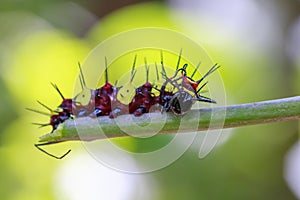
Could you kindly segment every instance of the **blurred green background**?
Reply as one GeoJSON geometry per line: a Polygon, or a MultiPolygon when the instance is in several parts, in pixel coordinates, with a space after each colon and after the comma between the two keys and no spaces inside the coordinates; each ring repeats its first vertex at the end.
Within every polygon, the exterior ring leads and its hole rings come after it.
{"type": "MultiPolygon", "coordinates": [[[[50,152],[60,153],[71,147],[74,151],[64,160],[56,160],[44,155],[33,147],[39,136],[52,130],[49,128],[37,129],[31,122],[47,122],[48,117],[25,111],[25,107],[38,108],[37,99],[54,108],[60,103],[61,99],[51,86],[50,81],[58,84],[65,96],[71,97],[78,69],[77,62],[81,62],[98,43],[119,32],[140,27],[161,27],[180,31],[205,47],[214,60],[222,65],[221,73],[226,90],[228,104],[244,103],[299,95],[300,57],[300,1],[296,0],[276,1],[238,0],[223,1],[213,0],[186,1],[182,0],[152,1],[127,0],[105,1],[78,0],[70,1],[46,0],[36,1],[0,0],[0,87],[1,95],[0,114],[0,198],[16,200],[53,199],[63,200],[92,199],[220,199],[296,199],[300,189],[292,191],[285,178],[285,161],[288,150],[298,141],[299,126],[297,121],[245,127],[225,130],[220,143],[207,157],[201,160],[197,156],[199,147],[195,144],[179,159],[170,166],[155,172],[137,175],[121,173],[102,166],[90,157],[79,142],[71,142],[47,148],[50,152]]],[[[300,180],[300,171],[294,178],[300,180]]]]}

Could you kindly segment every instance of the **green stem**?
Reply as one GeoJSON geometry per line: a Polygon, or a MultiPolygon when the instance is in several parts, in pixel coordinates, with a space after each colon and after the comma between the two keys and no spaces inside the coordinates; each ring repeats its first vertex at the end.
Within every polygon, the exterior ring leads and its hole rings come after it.
{"type": "Polygon", "coordinates": [[[111,119],[107,117],[92,118],[88,117],[84,117],[73,120],[68,120],[63,124],[60,125],[58,129],[51,133],[45,135],[40,138],[40,142],[45,142],[78,140],[89,141],[98,139],[120,137],[129,136],[125,133],[128,133],[131,135],[146,136],[152,135],[154,130],[159,130],[159,134],[177,133],[180,126],[180,133],[190,132],[196,130],[201,131],[209,129],[216,129],[238,127],[242,126],[299,119],[300,117],[300,96],[287,98],[254,103],[236,105],[221,107],[206,108],[194,110],[191,110],[186,116],[176,116],[171,113],[151,113],[143,115],[140,117],[135,117],[131,115],[124,115],[120,116],[115,119],[111,119]],[[143,131],[141,131],[141,126],[143,131]]]}

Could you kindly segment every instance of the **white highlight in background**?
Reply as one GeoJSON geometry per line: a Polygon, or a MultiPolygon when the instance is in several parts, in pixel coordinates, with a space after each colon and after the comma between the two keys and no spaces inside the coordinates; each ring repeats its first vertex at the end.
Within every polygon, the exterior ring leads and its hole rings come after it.
{"type": "Polygon", "coordinates": [[[298,141],[290,150],[287,155],[285,165],[286,163],[285,170],[285,178],[290,188],[299,199],[300,199],[300,141],[298,141]]]}
{"type": "MultiPolygon", "coordinates": [[[[65,161],[64,165],[58,170],[54,183],[56,199],[61,200],[67,199],[78,200],[97,200],[101,199],[114,200],[124,200],[141,199],[146,200],[157,199],[156,195],[158,190],[153,188],[156,184],[149,174],[141,175],[123,173],[99,164],[95,159],[88,154],[74,154],[71,159],[65,161]]],[[[129,162],[135,162],[132,158],[128,157],[125,159],[129,162]]]]}

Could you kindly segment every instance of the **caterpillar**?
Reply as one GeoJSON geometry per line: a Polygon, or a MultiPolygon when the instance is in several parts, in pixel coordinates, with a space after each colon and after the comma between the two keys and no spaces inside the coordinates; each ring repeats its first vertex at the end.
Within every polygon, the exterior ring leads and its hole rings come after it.
{"type": "MultiPolygon", "coordinates": [[[[202,90],[208,82],[203,82],[204,79],[215,71],[220,67],[218,64],[213,65],[199,80],[194,80],[193,78],[200,65],[199,63],[190,76],[188,75],[187,70],[188,64],[186,63],[180,67],[182,49],[179,54],[177,64],[173,75],[168,76],[164,65],[163,54],[161,51],[161,74],[163,81],[160,87],[156,84],[149,81],[149,66],[146,58],[144,58],[145,70],[146,74],[145,79],[145,83],[136,88],[133,83],[137,70],[135,69],[136,65],[137,55],[135,55],[132,66],[130,76],[130,80],[122,86],[113,85],[109,80],[107,61],[105,56],[105,82],[103,86],[94,90],[87,88],[81,66],[78,64],[80,73],[79,78],[82,87],[82,91],[73,98],[65,98],[56,84],[51,83],[60,96],[62,101],[58,107],[54,110],[50,108],[38,100],[37,102],[51,113],[46,113],[38,110],[27,108],[31,111],[50,116],[50,122],[45,124],[37,123],[33,123],[42,127],[47,126],[52,126],[52,132],[56,130],[58,126],[68,120],[83,117],[90,117],[94,118],[104,116],[111,118],[115,118],[120,115],[131,114],[137,117],[150,112],[170,112],[176,115],[184,115],[189,112],[194,102],[216,103],[216,101],[201,94],[202,90]]],[[[35,144],[38,149],[50,156],[59,159],[65,157],[71,150],[68,151],[63,155],[59,157],[49,153],[40,147],[46,145],[60,142],[50,142],[35,144]]],[[[157,64],[155,63],[157,80],[159,80],[159,72],[157,64]]]]}

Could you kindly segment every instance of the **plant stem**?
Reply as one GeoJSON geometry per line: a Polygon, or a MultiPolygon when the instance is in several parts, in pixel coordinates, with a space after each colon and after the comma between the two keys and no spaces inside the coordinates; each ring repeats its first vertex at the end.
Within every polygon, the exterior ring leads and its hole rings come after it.
{"type": "Polygon", "coordinates": [[[99,139],[129,136],[125,133],[130,133],[130,135],[148,136],[153,134],[153,130],[159,130],[159,134],[177,133],[180,126],[180,133],[195,131],[195,124],[197,125],[196,130],[201,131],[209,129],[214,129],[238,127],[242,126],[299,119],[300,117],[300,96],[295,97],[245,104],[220,107],[207,108],[192,110],[185,116],[177,116],[172,113],[153,113],[145,114],[140,117],[135,117],[132,115],[125,115],[119,116],[115,119],[111,119],[107,117],[92,118],[88,117],[84,117],[73,120],[68,120],[62,124],[54,132],[44,135],[40,138],[40,142],[56,142],[74,140],[78,140],[89,141],[99,139]],[[143,131],[141,132],[141,126],[143,131]]]}

